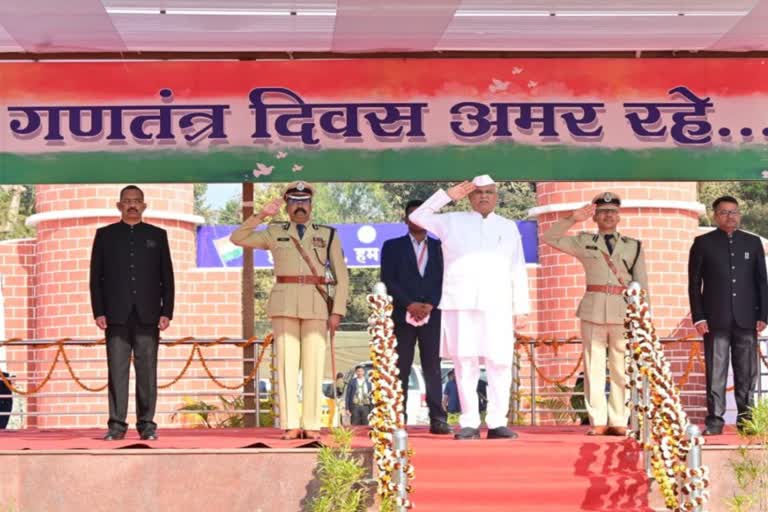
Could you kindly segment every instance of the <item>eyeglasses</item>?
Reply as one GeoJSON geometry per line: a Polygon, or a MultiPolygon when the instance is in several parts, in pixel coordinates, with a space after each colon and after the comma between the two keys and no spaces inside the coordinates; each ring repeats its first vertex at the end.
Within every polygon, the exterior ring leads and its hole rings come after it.
{"type": "Polygon", "coordinates": [[[738,210],[718,210],[716,215],[725,216],[736,216],[740,215],[740,211],[738,210]]]}

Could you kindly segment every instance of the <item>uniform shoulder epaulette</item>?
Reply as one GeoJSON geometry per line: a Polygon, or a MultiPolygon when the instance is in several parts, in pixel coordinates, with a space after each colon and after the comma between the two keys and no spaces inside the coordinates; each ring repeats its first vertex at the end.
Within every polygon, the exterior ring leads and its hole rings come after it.
{"type": "Polygon", "coordinates": [[[313,229],[317,230],[321,228],[325,228],[331,231],[335,231],[337,229],[332,226],[321,224],[312,224],[313,229]]]}
{"type": "Polygon", "coordinates": [[[638,242],[640,241],[631,237],[625,236],[622,235],[621,238],[623,242],[638,242]]]}

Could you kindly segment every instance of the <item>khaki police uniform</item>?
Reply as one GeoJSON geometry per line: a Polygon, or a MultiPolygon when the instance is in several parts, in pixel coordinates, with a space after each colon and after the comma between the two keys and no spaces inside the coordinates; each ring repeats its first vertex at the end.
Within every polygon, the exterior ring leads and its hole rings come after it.
{"type": "MultiPolygon", "coordinates": [[[[586,407],[592,426],[626,427],[629,413],[626,403],[625,351],[626,347],[624,322],[626,303],[621,293],[631,281],[638,281],[646,291],[648,286],[644,254],[640,241],[614,233],[614,249],[610,254],[603,234],[582,232],[574,236],[566,236],[566,232],[575,222],[570,216],[556,222],[543,236],[543,242],[579,259],[585,269],[587,289],[577,309],[577,315],[581,322],[581,332],[584,350],[585,390],[586,407]],[[608,352],[608,365],[611,388],[607,405],[604,390],[606,368],[606,348],[608,352]],[[621,282],[604,258],[607,254],[621,278],[621,282]]],[[[607,194],[610,198],[616,195],[607,194]]]]}
{"type": "MultiPolygon", "coordinates": [[[[278,222],[269,224],[265,230],[255,231],[246,226],[234,231],[231,238],[235,244],[271,251],[273,259],[276,282],[271,290],[266,313],[271,319],[278,358],[280,417],[281,428],[317,431],[321,429],[322,380],[325,360],[328,312],[326,302],[316,286],[317,279],[291,238],[298,240],[318,276],[325,277],[327,267],[335,278],[335,295],[332,313],[344,316],[348,294],[348,275],[340,241],[333,227],[306,223],[304,236],[300,239],[295,222],[278,222]],[[298,412],[298,371],[302,369],[302,413],[300,419],[298,412]]],[[[296,188],[295,182],[286,189],[296,188]]],[[[324,283],[320,288],[327,289],[324,283]]]]}

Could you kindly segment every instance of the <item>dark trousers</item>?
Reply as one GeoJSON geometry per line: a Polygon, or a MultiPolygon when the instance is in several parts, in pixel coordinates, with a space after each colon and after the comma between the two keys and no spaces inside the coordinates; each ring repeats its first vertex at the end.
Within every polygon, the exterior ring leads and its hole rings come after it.
{"type": "Polygon", "coordinates": [[[421,363],[426,389],[426,400],[429,411],[430,421],[446,421],[447,415],[442,406],[442,381],[439,352],[440,346],[440,313],[433,311],[428,323],[419,327],[415,327],[407,323],[399,323],[395,325],[394,332],[397,339],[398,365],[404,396],[404,406],[407,422],[407,401],[411,368],[414,360],[417,343],[419,348],[421,363]]]}
{"type": "Polygon", "coordinates": [[[746,329],[735,327],[729,329],[712,329],[704,337],[707,403],[706,427],[717,429],[723,428],[726,405],[726,389],[729,361],[730,357],[733,368],[734,390],[739,422],[749,417],[749,409],[753,403],[753,395],[756,385],[758,370],[756,349],[757,339],[756,329],[746,329]]]}
{"type": "Polygon", "coordinates": [[[133,352],[135,375],[135,396],[136,402],[137,430],[141,433],[155,429],[157,424],[153,421],[157,399],[157,365],[159,338],[159,330],[157,324],[151,325],[141,324],[134,308],[126,323],[118,325],[110,324],[107,329],[106,336],[108,371],[109,430],[125,432],[128,425],[126,421],[128,402],[130,359],[133,352]]]}
{"type": "Polygon", "coordinates": [[[351,413],[351,417],[350,421],[351,425],[368,425],[368,416],[370,412],[371,408],[369,405],[361,405],[353,404],[350,413],[351,413]]]}

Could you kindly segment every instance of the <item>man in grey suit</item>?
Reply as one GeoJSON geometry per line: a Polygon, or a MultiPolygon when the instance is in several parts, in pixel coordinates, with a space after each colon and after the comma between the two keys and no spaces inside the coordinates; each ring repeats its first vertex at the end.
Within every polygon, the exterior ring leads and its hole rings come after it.
{"type": "Polygon", "coordinates": [[[729,358],[732,358],[735,395],[738,412],[737,426],[742,430],[744,420],[748,419],[758,372],[756,348],[758,332],[765,328],[768,317],[768,286],[764,251],[760,238],[739,230],[741,216],[737,200],[729,196],[722,196],[713,202],[714,220],[719,228],[695,239],[690,251],[689,262],[689,296],[692,320],[697,331],[704,339],[707,401],[707,413],[705,435],[716,435],[722,433],[726,403],[725,397],[729,358]]]}

